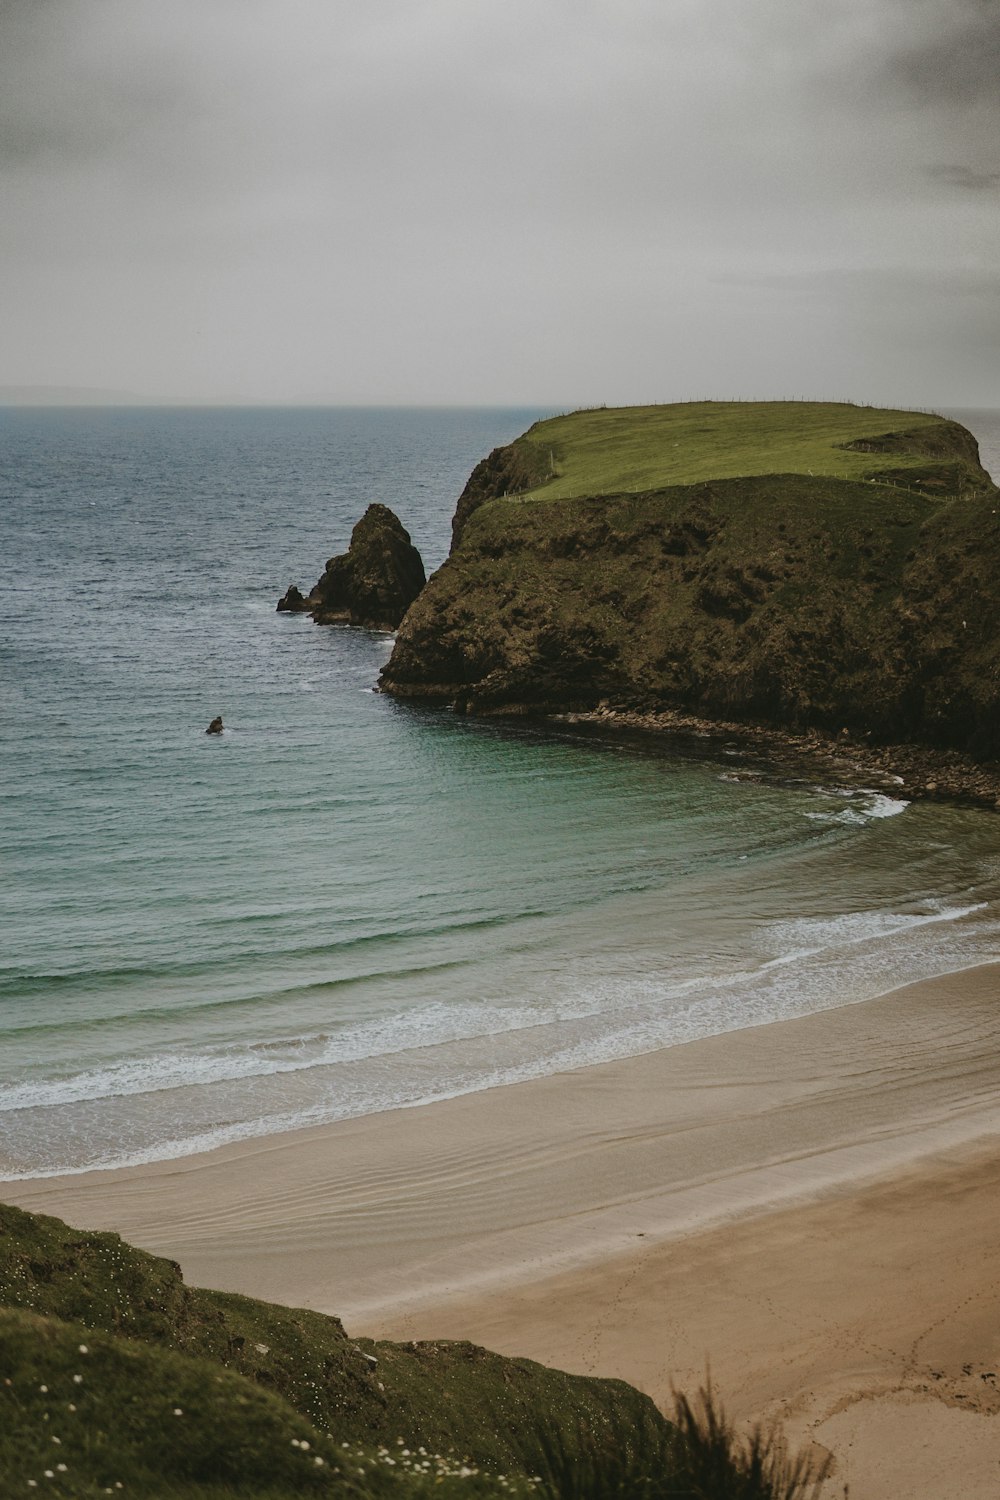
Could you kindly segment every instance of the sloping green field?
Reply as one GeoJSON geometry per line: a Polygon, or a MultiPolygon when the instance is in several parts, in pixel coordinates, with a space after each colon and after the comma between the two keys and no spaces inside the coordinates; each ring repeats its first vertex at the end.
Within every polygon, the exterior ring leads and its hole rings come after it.
{"type": "Polygon", "coordinates": [[[430,1496],[483,1500],[520,1496],[543,1500],[699,1500],[806,1500],[823,1474],[805,1458],[789,1461],[782,1445],[765,1434],[743,1439],[727,1424],[710,1394],[693,1406],[678,1396],[673,1423],[660,1415],[650,1399],[620,1381],[571,1376],[525,1360],[505,1358],[467,1343],[389,1343],[350,1339],[336,1318],[186,1286],[176,1264],[137,1250],[112,1234],[76,1230],[61,1222],[0,1204],[0,1497],[44,1493],[62,1500],[92,1500],[120,1494],[159,1500],[427,1500],[430,1496]]]}
{"type": "Polygon", "coordinates": [[[533,469],[552,476],[529,492],[533,498],[559,499],[655,489],[715,479],[794,473],[862,480],[885,468],[919,471],[955,463],[956,453],[949,436],[955,425],[933,414],[830,403],[786,402],[703,402],[658,406],[586,410],[537,422],[517,443],[533,450],[533,469]],[[888,439],[873,450],[869,444],[888,439]]]}

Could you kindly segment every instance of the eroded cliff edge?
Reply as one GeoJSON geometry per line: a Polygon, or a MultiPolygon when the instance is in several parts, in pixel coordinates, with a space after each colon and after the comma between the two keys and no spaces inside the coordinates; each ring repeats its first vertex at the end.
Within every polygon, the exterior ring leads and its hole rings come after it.
{"type": "Polygon", "coordinates": [[[457,506],[452,553],[408,611],[380,685],[391,694],[449,702],[476,713],[587,710],[605,702],[631,711],[666,709],[793,730],[844,730],[869,743],[909,742],[991,759],[1000,752],[1000,494],[981,465],[974,437],[957,423],[931,414],[809,403],[700,403],[680,406],[587,411],[542,422],[478,466],[457,506]]]}

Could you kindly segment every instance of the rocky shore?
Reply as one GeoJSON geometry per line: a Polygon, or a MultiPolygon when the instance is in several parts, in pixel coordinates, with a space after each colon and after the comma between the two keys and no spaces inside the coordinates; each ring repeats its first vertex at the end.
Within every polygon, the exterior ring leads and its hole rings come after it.
{"type": "Polygon", "coordinates": [[[845,733],[836,736],[820,732],[796,734],[768,726],[712,720],[673,710],[643,711],[604,704],[591,711],[549,714],[551,720],[618,736],[624,734],[660,737],[674,741],[731,743],[748,752],[761,754],[775,764],[787,762],[790,772],[810,769],[833,778],[873,782],[908,800],[936,799],[986,807],[1000,812],[1000,762],[981,763],[957,752],[936,750],[911,744],[865,745],[845,733]]]}

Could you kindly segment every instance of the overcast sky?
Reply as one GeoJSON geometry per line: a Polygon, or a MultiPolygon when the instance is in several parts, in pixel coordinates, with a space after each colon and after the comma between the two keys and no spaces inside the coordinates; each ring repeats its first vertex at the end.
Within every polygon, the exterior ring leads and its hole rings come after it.
{"type": "Polygon", "coordinates": [[[921,406],[1000,406],[1000,8],[997,0],[0,0],[0,384],[106,387],[165,397],[392,403],[612,404],[711,397],[822,397],[921,406]]]}

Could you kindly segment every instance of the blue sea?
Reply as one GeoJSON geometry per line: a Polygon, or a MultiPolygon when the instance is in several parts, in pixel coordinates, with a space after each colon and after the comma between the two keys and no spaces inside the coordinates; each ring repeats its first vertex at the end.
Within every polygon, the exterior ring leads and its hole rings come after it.
{"type": "MultiPolygon", "coordinates": [[[[495,1086],[864,999],[907,981],[1000,957],[1000,817],[903,799],[889,787],[868,787],[764,765],[734,744],[667,748],[527,724],[468,720],[373,693],[392,638],[274,612],[289,581],[310,587],[371,500],[396,509],[431,568],[445,558],[454,503],[474,462],[544,413],[529,410],[49,409],[0,409],[0,543],[5,564],[0,649],[0,1177],[30,1177],[183,1155],[233,1140],[495,1086]],[[204,734],[219,713],[226,733],[204,734]]],[[[1000,415],[955,412],[979,437],[987,466],[1000,473],[1000,415]]]]}

